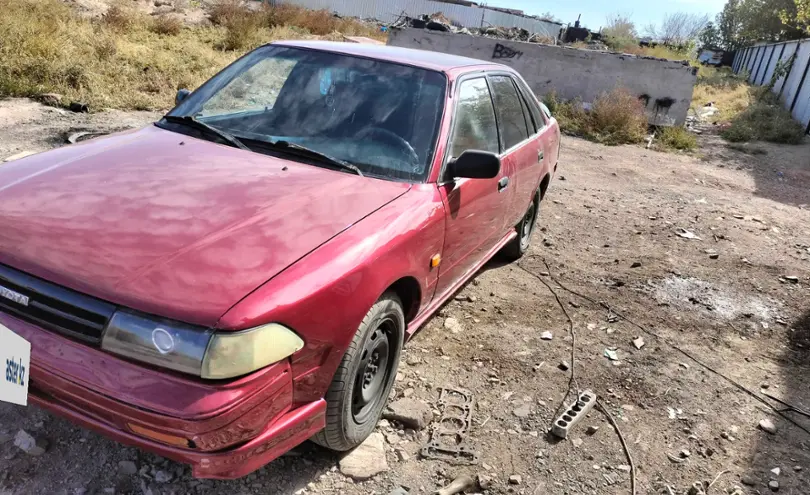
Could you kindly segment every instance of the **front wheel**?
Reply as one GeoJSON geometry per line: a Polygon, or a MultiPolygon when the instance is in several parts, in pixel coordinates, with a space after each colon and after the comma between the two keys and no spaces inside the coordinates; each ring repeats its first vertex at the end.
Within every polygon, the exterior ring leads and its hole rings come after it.
{"type": "Polygon", "coordinates": [[[503,255],[511,261],[518,260],[528,251],[538,214],[539,206],[539,195],[531,203],[528,209],[520,221],[515,228],[517,232],[517,237],[504,247],[502,251],[503,255]]]}
{"type": "Polygon", "coordinates": [[[312,438],[315,443],[335,451],[347,451],[362,443],[373,431],[378,421],[394,383],[404,338],[405,328],[404,313],[400,299],[396,294],[390,292],[383,295],[371,308],[361,323],[338,368],[326,396],[327,408],[325,428],[312,438]]]}

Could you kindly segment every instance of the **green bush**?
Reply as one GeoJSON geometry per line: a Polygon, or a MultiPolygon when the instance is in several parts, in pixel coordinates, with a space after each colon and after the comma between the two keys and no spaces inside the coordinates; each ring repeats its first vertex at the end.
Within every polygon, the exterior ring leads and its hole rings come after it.
{"type": "Polygon", "coordinates": [[[658,147],[669,150],[691,151],[697,149],[697,139],[695,135],[682,127],[674,126],[672,127],[662,127],[657,133],[657,143],[658,147]]]}
{"type": "Polygon", "coordinates": [[[721,131],[721,136],[731,142],[741,142],[757,140],[785,144],[799,144],[804,141],[805,133],[804,126],[793,119],[789,111],[782,106],[777,97],[766,89],[755,92],[754,100],[745,110],[732,119],[728,127],[721,131]]]}

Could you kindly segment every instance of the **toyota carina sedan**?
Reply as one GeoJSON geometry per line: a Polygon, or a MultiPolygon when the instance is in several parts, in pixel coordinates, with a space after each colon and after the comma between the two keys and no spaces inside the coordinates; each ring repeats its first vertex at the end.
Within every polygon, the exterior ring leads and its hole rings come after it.
{"type": "Polygon", "coordinates": [[[0,324],[31,342],[29,402],[116,440],[192,466],[194,477],[235,478],[252,472],[307,439],[340,452],[356,447],[373,431],[392,388],[403,343],[496,252],[515,260],[527,251],[541,202],[557,167],[560,135],[557,123],[513,68],[482,61],[432,52],[368,45],[319,42],[281,42],[263,46],[240,58],[193,92],[180,90],[175,108],[153,125],[16,160],[0,166],[0,324]]]}

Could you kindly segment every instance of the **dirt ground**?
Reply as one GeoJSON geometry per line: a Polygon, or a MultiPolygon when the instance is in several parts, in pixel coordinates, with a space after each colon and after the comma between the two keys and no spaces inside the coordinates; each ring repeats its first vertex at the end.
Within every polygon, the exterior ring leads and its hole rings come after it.
{"type": "MultiPolygon", "coordinates": [[[[708,493],[771,493],[767,483],[777,481],[779,493],[806,494],[810,485],[810,419],[792,411],[777,414],[764,403],[783,408],[763,392],[810,411],[810,144],[795,146],[757,145],[767,153],[755,156],[730,149],[716,137],[704,133],[696,155],[663,154],[631,146],[609,148],[573,138],[564,138],[561,168],[545,200],[530,254],[518,264],[491,263],[406,346],[396,391],[436,406],[439,387],[463,387],[476,395],[469,441],[481,459],[477,466],[457,466],[417,455],[429,433],[396,430],[392,425],[382,426],[389,469],[368,482],[354,482],[337,469],[339,457],[308,443],[244,479],[233,481],[193,480],[187,467],[115,443],[35,408],[0,404],[0,494],[290,494],[295,493],[386,494],[400,486],[414,493],[429,493],[463,473],[492,477],[484,493],[563,494],[630,493],[629,464],[617,434],[601,411],[594,410],[561,442],[546,435],[569,387],[592,390],[617,423],[635,464],[636,493],[684,494],[696,482],[714,483],[708,493]],[[46,454],[32,458],[15,447],[10,439],[20,428],[50,440],[46,454]],[[140,473],[121,474],[119,461],[134,461],[140,473]],[[776,425],[775,435],[764,432],[757,425],[766,417],[776,425]],[[455,334],[445,328],[446,318],[456,318],[463,329],[455,334]],[[557,282],[613,309],[565,291],[557,282]],[[575,340],[570,333],[566,313],[572,318],[575,340]],[[552,340],[540,339],[544,331],[552,332],[552,340]],[[679,237],[686,230],[700,239],[679,237]],[[560,296],[560,306],[544,281],[560,296]],[[633,341],[641,337],[645,343],[639,350],[633,341]],[[567,360],[567,372],[557,365],[567,360]]],[[[146,113],[71,114],[22,100],[0,100],[0,159],[27,150],[40,150],[65,144],[65,136],[77,131],[110,130],[145,124],[157,116],[146,113]]]]}

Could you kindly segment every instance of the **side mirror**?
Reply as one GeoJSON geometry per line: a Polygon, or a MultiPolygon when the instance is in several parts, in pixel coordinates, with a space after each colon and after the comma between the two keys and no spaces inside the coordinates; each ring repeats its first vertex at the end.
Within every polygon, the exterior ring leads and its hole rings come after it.
{"type": "Polygon", "coordinates": [[[187,98],[186,97],[192,92],[190,90],[183,88],[177,91],[175,99],[175,104],[178,105],[183,101],[187,98]]]}
{"type": "Polygon", "coordinates": [[[488,179],[497,177],[500,173],[501,165],[500,159],[495,153],[473,150],[469,150],[464,152],[454,160],[448,163],[446,175],[450,178],[488,179]]]}

